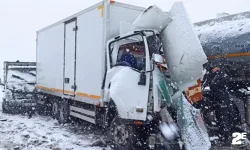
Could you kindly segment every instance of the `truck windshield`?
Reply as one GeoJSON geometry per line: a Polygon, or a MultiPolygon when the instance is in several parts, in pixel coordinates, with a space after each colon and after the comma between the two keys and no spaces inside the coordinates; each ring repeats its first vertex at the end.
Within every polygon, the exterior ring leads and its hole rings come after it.
{"type": "Polygon", "coordinates": [[[142,70],[145,69],[145,47],[143,39],[141,35],[135,35],[125,38],[123,38],[111,44],[111,55],[110,53],[111,59],[110,57],[111,62],[111,66],[128,66],[138,70],[142,70]]]}

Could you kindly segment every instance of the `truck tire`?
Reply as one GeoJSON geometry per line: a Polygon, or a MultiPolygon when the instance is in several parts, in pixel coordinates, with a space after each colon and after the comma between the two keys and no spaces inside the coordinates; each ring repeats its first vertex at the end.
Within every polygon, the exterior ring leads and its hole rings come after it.
{"type": "Polygon", "coordinates": [[[63,102],[62,100],[59,106],[59,117],[58,120],[59,118],[59,123],[64,124],[64,123],[68,123],[69,119],[69,105],[67,100],[63,100],[63,102]]]}
{"type": "Polygon", "coordinates": [[[136,144],[138,135],[135,130],[135,128],[131,125],[127,124],[116,116],[112,121],[110,127],[111,146],[113,149],[118,150],[134,150],[139,148],[136,148],[136,144]]]}
{"type": "Polygon", "coordinates": [[[54,100],[52,103],[52,113],[51,111],[52,115],[52,116],[54,119],[58,119],[59,115],[59,104],[57,100],[54,100]]]}
{"type": "Polygon", "coordinates": [[[37,104],[36,108],[36,112],[40,115],[45,115],[45,106],[41,104],[37,104]]]}

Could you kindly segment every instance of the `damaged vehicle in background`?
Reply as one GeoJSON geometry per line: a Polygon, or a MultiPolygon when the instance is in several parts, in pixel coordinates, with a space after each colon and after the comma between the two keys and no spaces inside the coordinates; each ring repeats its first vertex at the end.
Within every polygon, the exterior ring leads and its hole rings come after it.
{"type": "MultiPolygon", "coordinates": [[[[250,12],[237,13],[239,14],[230,15],[218,18],[207,20],[201,22],[195,23],[195,30],[196,30],[202,45],[205,53],[208,58],[208,63],[204,69],[209,70],[209,68],[218,67],[222,68],[229,77],[227,83],[227,87],[230,98],[232,105],[231,114],[229,113],[231,118],[230,120],[233,128],[235,128],[244,132],[250,133],[249,126],[250,128],[250,107],[249,103],[250,101],[249,97],[250,91],[249,86],[250,88],[250,70],[249,66],[250,64],[249,60],[250,52],[250,37],[249,39],[250,12]]],[[[211,135],[218,132],[219,128],[218,115],[217,117],[218,110],[213,102],[213,94],[210,88],[211,79],[207,78],[204,78],[203,91],[204,100],[209,103],[207,108],[202,111],[204,111],[205,121],[207,125],[211,135]]]]}
{"type": "Polygon", "coordinates": [[[35,98],[36,70],[36,63],[34,62],[22,62],[16,61],[18,62],[4,62],[4,80],[2,84],[4,86],[3,91],[3,98],[2,109],[3,113],[29,113],[29,114],[35,110],[36,103],[35,98]]]}

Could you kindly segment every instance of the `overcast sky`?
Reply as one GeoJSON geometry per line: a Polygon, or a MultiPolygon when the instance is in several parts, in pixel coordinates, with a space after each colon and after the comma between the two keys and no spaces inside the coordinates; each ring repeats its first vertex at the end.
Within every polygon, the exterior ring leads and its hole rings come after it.
{"type": "MultiPolygon", "coordinates": [[[[6,60],[13,61],[13,60],[30,61],[35,61],[36,47],[36,31],[53,23],[73,14],[86,8],[100,1],[101,0],[0,0],[0,16],[1,20],[0,31],[0,67],[1,71],[2,62],[6,60]]],[[[192,21],[195,22],[212,18],[216,17],[216,14],[221,12],[236,13],[250,10],[250,0],[183,0],[192,21]]],[[[140,6],[146,7],[150,5],[155,4],[159,6],[167,12],[175,0],[117,0],[117,1],[140,6]]]]}

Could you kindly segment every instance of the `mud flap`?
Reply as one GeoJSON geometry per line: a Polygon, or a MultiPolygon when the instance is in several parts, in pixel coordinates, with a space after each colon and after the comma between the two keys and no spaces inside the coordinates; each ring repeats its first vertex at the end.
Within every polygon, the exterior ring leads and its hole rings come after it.
{"type": "Polygon", "coordinates": [[[206,128],[201,116],[200,110],[197,109],[192,106],[187,100],[184,96],[183,93],[182,95],[178,100],[177,106],[178,108],[177,113],[178,111],[178,124],[181,131],[181,133],[182,139],[185,145],[185,149],[188,150],[198,150],[202,149],[204,150],[208,150],[211,148],[211,144],[209,138],[206,128]]]}

